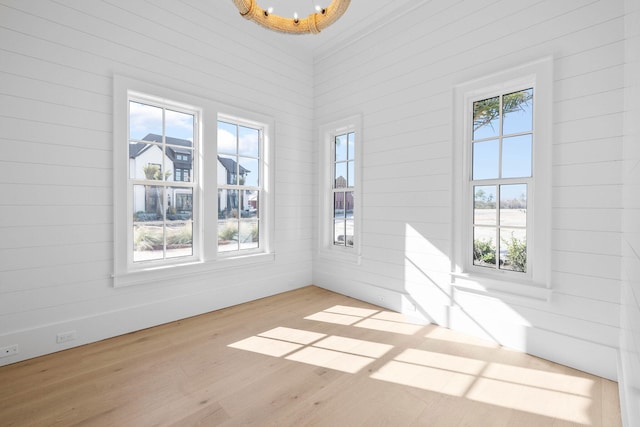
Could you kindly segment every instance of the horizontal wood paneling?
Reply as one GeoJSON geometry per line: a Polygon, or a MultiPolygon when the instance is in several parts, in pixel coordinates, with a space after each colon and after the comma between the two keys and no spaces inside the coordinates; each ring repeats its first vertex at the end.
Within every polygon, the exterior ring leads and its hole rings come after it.
{"type": "MultiPolygon", "coordinates": [[[[319,257],[314,266],[314,283],[374,301],[381,288],[407,297],[419,291],[418,311],[449,326],[454,317],[461,327],[482,331],[483,324],[513,344],[515,332],[507,326],[514,315],[528,326],[520,332],[532,331],[532,345],[540,346],[541,329],[568,337],[566,342],[588,341],[613,351],[603,352],[609,360],[594,362],[590,369],[615,376],[615,352],[618,327],[621,256],[622,174],[622,144],[624,107],[624,2],[581,1],[545,2],[533,1],[479,1],[472,4],[430,1],[397,20],[329,55],[316,59],[315,99],[316,122],[321,125],[338,117],[359,113],[363,115],[363,227],[361,264],[345,268],[319,257]],[[552,164],[546,167],[552,178],[551,254],[552,298],[547,302],[524,305],[504,296],[500,310],[483,307],[484,299],[451,291],[449,281],[452,215],[450,194],[452,181],[453,128],[453,86],[547,56],[554,57],[552,164]],[[419,227],[423,229],[417,234],[406,231],[419,227]],[[427,296],[442,295],[432,301],[427,296]]],[[[576,355],[575,362],[584,368],[584,359],[576,355]]],[[[543,347],[528,350],[545,353],[543,347]]]]}
{"type": "MultiPolygon", "coordinates": [[[[0,235],[0,345],[20,344],[20,358],[30,357],[260,297],[311,283],[312,237],[308,225],[313,203],[307,187],[313,183],[313,136],[312,63],[310,53],[292,54],[288,49],[261,38],[262,31],[242,32],[227,17],[239,19],[232,3],[198,0],[153,2],[112,0],[97,2],[70,0],[49,0],[34,2],[4,0],[0,2],[0,187],[0,235]],[[225,269],[172,282],[152,283],[116,289],[112,287],[113,243],[113,74],[124,75],[272,117],[276,125],[275,151],[276,261],[239,269],[225,269]],[[55,332],[78,329],[78,339],[63,346],[55,344],[55,332]],[[83,323],[99,326],[90,332],[81,328],[83,323]],[[122,315],[118,321],[104,321],[115,313],[122,315]],[[144,319],[137,319],[137,312],[146,314],[144,319]]],[[[17,358],[3,358],[0,363],[7,364],[17,358]]]]}

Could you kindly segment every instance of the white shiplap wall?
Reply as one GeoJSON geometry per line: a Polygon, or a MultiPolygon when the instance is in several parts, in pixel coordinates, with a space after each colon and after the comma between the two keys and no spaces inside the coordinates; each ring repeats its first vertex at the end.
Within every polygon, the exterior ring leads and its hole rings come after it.
{"type": "Polygon", "coordinates": [[[626,13],[625,20],[626,51],[625,80],[624,165],[623,171],[624,185],[624,202],[622,251],[623,261],[621,303],[621,338],[620,345],[621,363],[620,388],[622,415],[625,426],[640,426],[640,212],[640,2],[632,0],[625,0],[626,13]]]}
{"type": "Polygon", "coordinates": [[[18,343],[20,354],[0,360],[4,364],[299,287],[311,283],[312,235],[304,221],[311,216],[312,196],[305,188],[312,184],[312,57],[292,55],[283,47],[269,45],[258,36],[262,33],[238,30],[246,21],[229,22],[225,17],[238,15],[232,2],[200,0],[123,1],[49,0],[32,1],[0,0],[0,234],[0,347],[18,343]],[[234,269],[171,284],[150,284],[114,289],[111,277],[113,260],[112,115],[113,108],[112,75],[121,74],[273,117],[276,124],[276,262],[239,270],[234,269]],[[77,340],[62,345],[56,344],[56,333],[77,330],[77,340]]]}
{"type": "Polygon", "coordinates": [[[416,4],[413,11],[328,54],[315,58],[315,119],[317,125],[358,113],[362,114],[364,155],[362,264],[335,263],[319,256],[314,264],[313,283],[395,309],[411,312],[414,305],[421,316],[443,325],[475,333],[546,358],[610,378],[616,378],[620,305],[619,301],[621,256],[623,103],[624,99],[624,1],[538,1],[478,0],[473,2],[437,0],[416,4]],[[552,174],[552,295],[549,302],[454,291],[450,285],[452,208],[453,86],[552,55],[554,73],[552,162],[547,169],[552,174]]]}

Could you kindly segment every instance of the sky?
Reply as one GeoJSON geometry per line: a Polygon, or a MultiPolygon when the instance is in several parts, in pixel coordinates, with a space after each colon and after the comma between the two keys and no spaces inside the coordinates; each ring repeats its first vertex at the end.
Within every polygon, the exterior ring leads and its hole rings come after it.
{"type": "MultiPolygon", "coordinates": [[[[504,115],[502,126],[503,130],[502,151],[502,167],[500,167],[500,120],[496,119],[491,122],[473,131],[473,140],[479,142],[473,142],[473,169],[472,174],[474,180],[529,177],[532,173],[532,134],[527,132],[532,132],[532,109],[533,101],[529,101],[518,110],[504,115]],[[518,135],[508,136],[512,134],[518,135]]],[[[503,186],[502,198],[520,198],[522,186],[503,186]]]]}
{"type": "MultiPolygon", "coordinates": [[[[130,104],[129,118],[130,122],[130,139],[141,139],[150,133],[162,135],[163,131],[162,126],[162,108],[131,101],[130,104]]],[[[166,136],[177,138],[193,141],[194,137],[194,119],[193,115],[170,110],[166,110],[166,115],[165,119],[166,125],[166,136]]]]}

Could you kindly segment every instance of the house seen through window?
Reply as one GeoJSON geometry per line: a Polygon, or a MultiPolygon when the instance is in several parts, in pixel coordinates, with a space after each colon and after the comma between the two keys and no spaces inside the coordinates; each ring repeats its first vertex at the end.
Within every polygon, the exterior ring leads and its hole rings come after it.
{"type": "Polygon", "coordinates": [[[131,192],[133,262],[162,260],[193,255],[193,198],[194,190],[192,158],[196,149],[195,136],[197,113],[193,111],[183,111],[167,106],[146,101],[129,100],[129,183],[131,192]]]}
{"type": "Polygon", "coordinates": [[[223,253],[257,249],[260,247],[260,232],[261,224],[260,205],[262,189],[261,168],[261,150],[263,134],[263,130],[259,127],[228,120],[218,120],[217,176],[218,186],[218,252],[223,253]]]}
{"type": "Polygon", "coordinates": [[[333,227],[334,245],[349,247],[354,247],[354,209],[355,165],[355,132],[347,133],[336,135],[333,142],[333,153],[334,153],[332,165],[333,173],[333,227]]]}

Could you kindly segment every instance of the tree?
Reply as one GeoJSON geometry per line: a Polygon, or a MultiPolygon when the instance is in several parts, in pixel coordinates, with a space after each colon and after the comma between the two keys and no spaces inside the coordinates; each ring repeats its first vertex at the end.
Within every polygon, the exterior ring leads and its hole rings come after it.
{"type": "MultiPolygon", "coordinates": [[[[474,102],[473,122],[474,131],[484,126],[492,124],[493,120],[497,119],[500,115],[500,97],[496,97],[474,102]]],[[[524,90],[508,94],[503,96],[502,114],[505,114],[519,110],[524,110],[523,106],[530,102],[534,96],[532,90],[524,90]]]]}
{"type": "MultiPolygon", "coordinates": [[[[168,179],[171,174],[171,171],[166,171],[163,176],[161,170],[160,165],[150,163],[143,167],[143,172],[147,180],[157,180],[168,179]]],[[[154,186],[155,190],[153,194],[155,201],[155,212],[159,217],[163,217],[163,204],[162,197],[160,193],[160,187],[154,186]]],[[[150,187],[148,185],[145,192],[149,194],[150,187]]]]}

